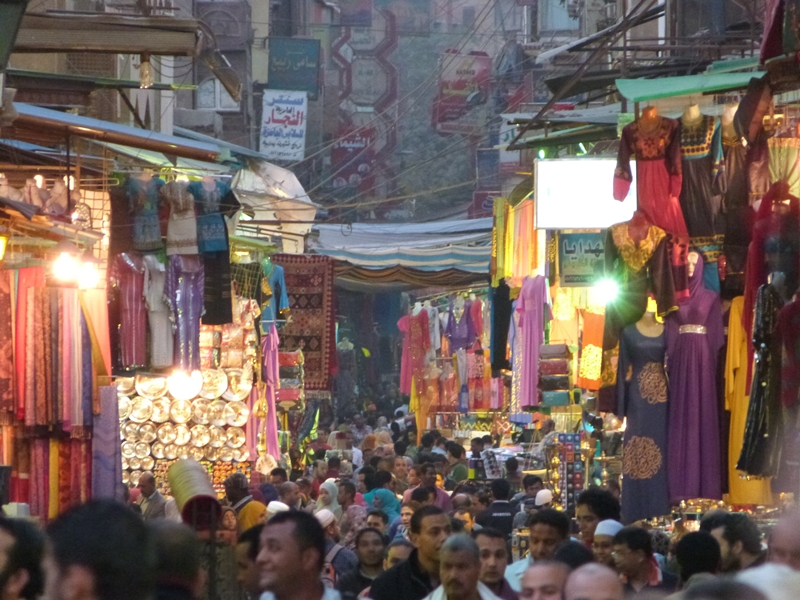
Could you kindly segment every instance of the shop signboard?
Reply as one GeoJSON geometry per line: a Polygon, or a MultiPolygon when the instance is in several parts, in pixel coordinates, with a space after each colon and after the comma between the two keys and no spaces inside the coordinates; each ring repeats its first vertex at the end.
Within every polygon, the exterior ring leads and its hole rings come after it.
{"type": "Polygon", "coordinates": [[[432,118],[434,129],[442,134],[482,135],[489,115],[490,86],[493,64],[491,57],[487,53],[477,51],[466,54],[451,49],[444,52],[440,60],[440,71],[438,92],[434,100],[432,118]]]}
{"type": "Polygon", "coordinates": [[[569,233],[563,232],[558,234],[558,269],[560,285],[566,287],[584,287],[592,285],[604,275],[604,254],[605,232],[591,232],[569,233]]]}
{"type": "MultiPolygon", "coordinates": [[[[511,151],[504,149],[499,149],[499,172],[501,177],[514,176],[520,169],[521,150],[511,151]]],[[[513,141],[517,134],[517,126],[508,123],[509,115],[501,115],[503,122],[500,127],[499,136],[499,145],[503,148],[505,148],[513,141]]]]}
{"type": "Polygon", "coordinates": [[[373,6],[373,0],[339,0],[337,3],[340,9],[340,24],[345,27],[366,28],[371,28],[373,24],[372,20],[373,6]]]}
{"type": "Polygon", "coordinates": [[[613,181],[616,164],[616,158],[569,158],[565,159],[538,159],[534,161],[534,189],[536,205],[536,228],[556,230],[565,229],[604,229],[614,224],[630,220],[637,206],[635,168],[632,168],[634,178],[628,196],[621,202],[613,198],[613,181]]]}
{"type": "Polygon", "coordinates": [[[319,94],[321,43],[316,39],[269,37],[269,74],[268,89],[303,91],[307,92],[309,100],[316,100],[319,94]]]}
{"type": "Polygon", "coordinates": [[[266,158],[276,160],[302,160],[305,156],[305,141],[307,121],[308,99],[306,92],[269,90],[263,90],[263,108],[260,132],[260,151],[266,158]]]}
{"type": "Polygon", "coordinates": [[[501,195],[499,191],[474,191],[472,202],[468,208],[468,218],[472,219],[490,217],[493,215],[494,198],[501,195]]]}
{"type": "Polygon", "coordinates": [[[336,174],[332,184],[335,189],[343,188],[349,185],[362,192],[367,191],[373,187],[373,170],[375,155],[373,145],[376,139],[377,133],[374,127],[343,127],[337,136],[338,140],[331,150],[331,165],[336,174]]]}

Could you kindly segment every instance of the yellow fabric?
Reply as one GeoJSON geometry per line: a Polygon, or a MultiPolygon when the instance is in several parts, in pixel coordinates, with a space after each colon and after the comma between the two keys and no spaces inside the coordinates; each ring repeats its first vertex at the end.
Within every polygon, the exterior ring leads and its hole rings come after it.
{"type": "Polygon", "coordinates": [[[748,504],[769,505],[773,503],[769,479],[758,479],[746,480],[741,478],[741,473],[736,468],[743,444],[749,401],[746,386],[748,355],[747,337],[741,324],[744,305],[744,297],[740,296],[733,299],[730,310],[728,329],[728,339],[725,376],[725,400],[726,408],[730,413],[729,458],[729,493],[727,499],[727,504],[748,504]]]}
{"type": "Polygon", "coordinates": [[[422,421],[423,418],[421,414],[419,397],[416,384],[416,377],[412,377],[412,381],[409,404],[409,412],[414,414],[416,419],[417,439],[416,445],[420,445],[421,441],[421,436],[425,425],[422,421]]]}
{"type": "Polygon", "coordinates": [[[519,285],[515,285],[510,281],[511,273],[511,265],[513,264],[514,250],[514,228],[516,207],[513,208],[508,208],[505,213],[506,224],[505,225],[505,245],[503,267],[503,273],[506,279],[506,283],[511,287],[519,287],[519,285]]]}
{"type": "Polygon", "coordinates": [[[241,510],[238,515],[238,521],[239,531],[245,531],[256,525],[266,522],[266,515],[267,507],[262,503],[251,499],[241,510]]]}
{"type": "Polygon", "coordinates": [[[495,198],[493,209],[494,223],[492,239],[492,286],[497,287],[500,281],[505,275],[505,262],[506,210],[506,198],[495,198]]]}
{"type": "Polygon", "coordinates": [[[50,439],[49,466],[49,485],[48,516],[49,519],[54,519],[58,516],[59,496],[59,454],[58,441],[54,439],[50,439]]]}

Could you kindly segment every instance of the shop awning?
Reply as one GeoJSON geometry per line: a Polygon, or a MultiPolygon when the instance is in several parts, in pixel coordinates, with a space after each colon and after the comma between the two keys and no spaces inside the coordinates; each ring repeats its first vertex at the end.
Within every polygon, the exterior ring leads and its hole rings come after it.
{"type": "Polygon", "coordinates": [[[521,138],[518,143],[538,148],[544,148],[590,142],[596,142],[606,140],[613,140],[617,138],[617,125],[599,124],[591,124],[550,132],[546,134],[541,133],[521,138]]]}
{"type": "Polygon", "coordinates": [[[179,157],[175,160],[169,158],[162,153],[118,144],[97,142],[103,146],[119,154],[144,164],[159,168],[169,168],[178,173],[190,176],[197,176],[232,173],[233,167],[221,164],[179,157]]]}
{"type": "Polygon", "coordinates": [[[694,75],[652,79],[616,79],[617,90],[629,101],[639,102],[677,96],[727,91],[746,88],[752,78],[761,76],[764,72],[736,72],[732,73],[706,73],[694,75]]]}
{"type": "Polygon", "coordinates": [[[491,240],[492,218],[467,220],[455,220],[424,223],[372,224],[355,223],[351,225],[315,225],[309,245],[316,253],[328,255],[337,260],[337,284],[348,289],[358,289],[359,285],[378,287],[385,291],[408,289],[430,286],[455,287],[475,284],[486,280],[491,256],[491,240]]]}
{"type": "Polygon", "coordinates": [[[180,157],[212,162],[216,160],[220,152],[219,146],[110,122],[61,112],[23,103],[13,103],[18,115],[12,125],[13,130],[22,130],[14,137],[26,139],[26,131],[34,138],[44,133],[60,135],[65,138],[69,135],[129,146],[180,157]]]}

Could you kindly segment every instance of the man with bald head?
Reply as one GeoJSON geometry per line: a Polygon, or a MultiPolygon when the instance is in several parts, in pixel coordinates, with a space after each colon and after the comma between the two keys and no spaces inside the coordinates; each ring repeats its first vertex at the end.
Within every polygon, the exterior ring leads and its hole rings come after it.
{"type": "Polygon", "coordinates": [[[149,522],[158,519],[162,519],[166,517],[166,499],[157,491],[154,475],[150,472],[145,472],[140,477],[138,486],[141,492],[138,504],[140,505],[144,520],[149,522]]]}
{"type": "Polygon", "coordinates": [[[300,501],[301,499],[299,487],[294,482],[285,482],[278,487],[279,496],[279,500],[285,504],[291,509],[299,509],[300,501]]]}
{"type": "Polygon", "coordinates": [[[519,600],[561,600],[564,589],[570,570],[566,564],[548,560],[533,563],[526,569],[521,578],[521,588],[519,595],[519,600]]]}
{"type": "Polygon", "coordinates": [[[596,563],[590,563],[579,568],[572,572],[567,581],[564,591],[564,600],[623,600],[624,596],[623,587],[616,572],[604,565],[596,563]]]}
{"type": "Polygon", "coordinates": [[[800,571],[800,513],[795,511],[788,514],[781,518],[770,534],[768,546],[768,562],[786,565],[797,571],[800,571]]]}
{"type": "Polygon", "coordinates": [[[467,510],[471,508],[471,500],[469,496],[465,494],[455,494],[451,499],[453,507],[453,511],[457,512],[460,510],[467,510]]]}

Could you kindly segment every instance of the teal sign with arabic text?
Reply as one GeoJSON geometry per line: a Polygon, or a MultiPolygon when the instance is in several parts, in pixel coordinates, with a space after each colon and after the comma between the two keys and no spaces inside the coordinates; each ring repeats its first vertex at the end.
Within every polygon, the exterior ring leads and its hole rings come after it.
{"type": "Polygon", "coordinates": [[[589,233],[565,233],[559,232],[558,239],[559,281],[561,286],[568,287],[582,287],[591,286],[603,276],[604,268],[604,254],[605,232],[589,233]]]}
{"type": "Polygon", "coordinates": [[[321,45],[320,40],[310,39],[269,37],[269,58],[268,89],[307,92],[309,100],[316,100],[319,92],[321,45]]]}

